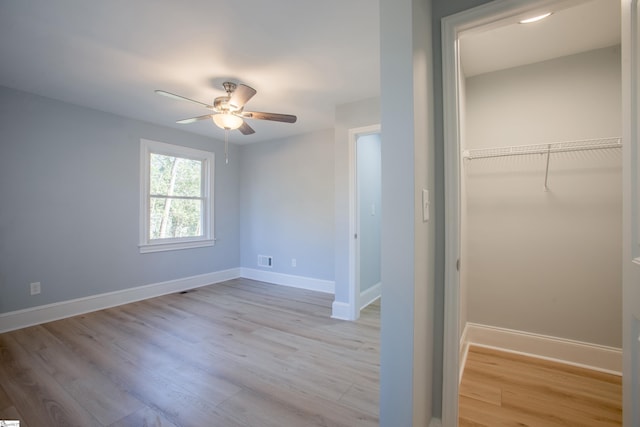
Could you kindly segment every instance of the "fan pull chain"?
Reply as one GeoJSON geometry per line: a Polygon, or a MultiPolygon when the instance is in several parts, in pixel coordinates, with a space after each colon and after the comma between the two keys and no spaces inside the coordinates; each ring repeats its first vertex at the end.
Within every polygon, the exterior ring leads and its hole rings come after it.
{"type": "Polygon", "coordinates": [[[227,129],[224,130],[225,138],[225,163],[227,164],[229,163],[228,154],[228,138],[229,130],[227,129]]]}

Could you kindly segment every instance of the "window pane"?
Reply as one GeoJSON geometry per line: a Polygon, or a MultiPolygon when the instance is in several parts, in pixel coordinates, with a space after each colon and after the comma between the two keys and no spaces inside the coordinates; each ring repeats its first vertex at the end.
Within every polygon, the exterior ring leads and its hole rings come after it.
{"type": "Polygon", "coordinates": [[[189,197],[202,197],[202,161],[151,153],[150,158],[150,193],[153,195],[163,195],[189,197]]]}
{"type": "Polygon", "coordinates": [[[166,198],[150,197],[150,239],[176,238],[183,237],[199,237],[203,235],[202,224],[202,200],[189,200],[166,198]]]}

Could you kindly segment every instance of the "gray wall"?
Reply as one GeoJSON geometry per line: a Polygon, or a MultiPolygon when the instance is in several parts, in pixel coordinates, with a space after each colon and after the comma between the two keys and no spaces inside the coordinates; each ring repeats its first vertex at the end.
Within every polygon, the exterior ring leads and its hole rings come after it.
{"type": "MultiPolygon", "coordinates": [[[[468,202],[468,252],[465,257],[468,281],[468,321],[477,323],[621,348],[621,243],[622,239],[621,150],[557,154],[551,156],[549,171],[549,192],[543,192],[545,158],[537,155],[517,158],[483,159],[464,162],[468,202]]],[[[467,148],[519,145],[619,136],[621,131],[620,47],[611,47],[544,62],[478,76],[467,79],[466,118],[467,148]]]]}
{"type": "Polygon", "coordinates": [[[443,349],[434,345],[435,293],[435,217],[428,223],[422,223],[421,200],[422,189],[426,188],[434,195],[434,180],[433,97],[432,36],[430,32],[431,2],[420,0],[381,0],[381,77],[382,175],[382,301],[381,324],[381,375],[380,426],[425,426],[440,411],[433,398],[434,368],[434,356],[443,349]]]}
{"type": "Polygon", "coordinates": [[[381,282],[380,270],[381,254],[380,238],[381,218],[381,140],[379,134],[371,134],[358,137],[357,144],[357,188],[359,207],[358,206],[359,225],[360,273],[360,291],[363,292],[381,282]]]}
{"type": "Polygon", "coordinates": [[[263,142],[242,146],[240,150],[240,174],[241,262],[242,267],[327,280],[334,280],[334,240],[334,199],[333,130],[327,130],[275,141],[263,142]],[[257,255],[273,255],[273,268],[257,267],[257,255]],[[292,267],[291,259],[296,258],[297,267],[292,267]]]}
{"type": "MultiPolygon", "coordinates": [[[[0,87],[0,312],[6,312],[169,280],[228,269],[239,266],[238,164],[232,160],[228,166],[224,165],[222,142],[183,132],[0,87]],[[216,152],[215,183],[215,228],[218,241],[214,247],[156,253],[140,254],[138,250],[139,204],[139,138],[187,146],[216,152]],[[42,294],[29,296],[29,282],[41,281],[42,294]]],[[[231,158],[237,158],[237,150],[232,146],[231,158]]]]}
{"type": "Polygon", "coordinates": [[[557,59],[467,78],[467,148],[534,144],[559,141],[615,136],[619,136],[621,127],[621,70],[619,45],[557,59]]]}

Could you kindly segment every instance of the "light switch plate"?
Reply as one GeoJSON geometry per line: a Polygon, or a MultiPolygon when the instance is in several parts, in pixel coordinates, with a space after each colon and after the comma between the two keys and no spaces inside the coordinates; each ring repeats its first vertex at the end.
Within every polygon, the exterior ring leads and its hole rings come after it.
{"type": "Polygon", "coordinates": [[[423,222],[428,222],[430,218],[429,210],[430,210],[429,192],[427,189],[423,189],[422,191],[422,195],[423,217],[423,222]]]}

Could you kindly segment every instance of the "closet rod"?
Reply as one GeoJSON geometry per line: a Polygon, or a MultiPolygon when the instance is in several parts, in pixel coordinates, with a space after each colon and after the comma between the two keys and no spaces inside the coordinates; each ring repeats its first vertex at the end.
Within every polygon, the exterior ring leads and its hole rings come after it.
{"type": "Polygon", "coordinates": [[[555,153],[598,150],[620,148],[622,147],[621,137],[615,137],[611,138],[605,138],[544,144],[512,146],[481,149],[463,150],[462,157],[471,160],[485,158],[491,158],[537,154],[545,154],[549,155],[555,153]]]}

